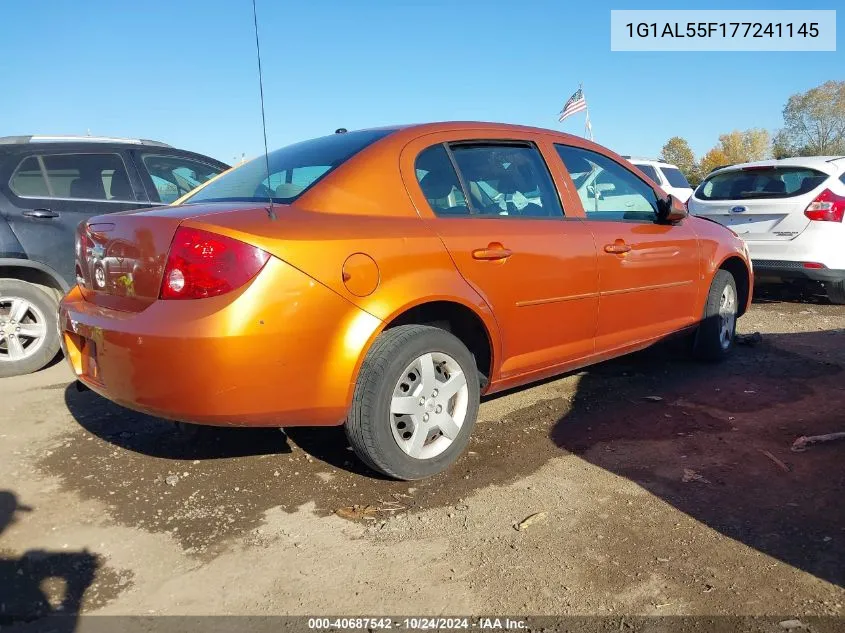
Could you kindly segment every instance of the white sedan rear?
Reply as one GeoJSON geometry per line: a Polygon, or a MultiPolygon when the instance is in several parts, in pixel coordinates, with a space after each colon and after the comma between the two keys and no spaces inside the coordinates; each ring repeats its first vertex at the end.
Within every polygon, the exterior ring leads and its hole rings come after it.
{"type": "Polygon", "coordinates": [[[700,184],[687,203],[690,214],[711,219],[730,228],[747,242],[751,256],[756,280],[810,280],[824,283],[830,300],[838,304],[845,304],[845,197],[845,157],[803,157],[739,164],[715,170],[700,184]]]}

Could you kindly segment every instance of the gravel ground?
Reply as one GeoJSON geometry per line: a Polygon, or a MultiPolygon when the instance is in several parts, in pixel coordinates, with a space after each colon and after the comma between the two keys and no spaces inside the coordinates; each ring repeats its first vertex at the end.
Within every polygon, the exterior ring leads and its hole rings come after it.
{"type": "Polygon", "coordinates": [[[789,450],[797,436],[844,431],[845,309],[814,298],[761,293],[751,312],[740,320],[741,332],[762,332],[760,344],[739,346],[730,361],[720,365],[696,364],[673,343],[486,401],[468,452],[450,472],[412,485],[378,478],[356,462],[340,430],[204,430],[192,439],[179,434],[171,423],[126,411],[89,392],[78,393],[63,362],[32,376],[0,380],[0,615],[64,609],[100,614],[395,614],[768,615],[796,617],[842,615],[845,602],[844,442],[815,446],[800,454],[789,450]]]}

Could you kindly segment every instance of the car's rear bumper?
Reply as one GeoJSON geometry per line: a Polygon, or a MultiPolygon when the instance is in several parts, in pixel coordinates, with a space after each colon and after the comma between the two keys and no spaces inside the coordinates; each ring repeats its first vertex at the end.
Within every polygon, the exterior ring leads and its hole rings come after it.
{"type": "Polygon", "coordinates": [[[780,260],[771,260],[753,259],[752,263],[755,274],[755,278],[759,283],[771,280],[807,280],[825,282],[845,280],[845,269],[817,268],[807,268],[803,262],[780,260]]]}
{"type": "Polygon", "coordinates": [[[121,312],[101,307],[84,300],[76,287],[60,302],[60,325],[65,355],[80,381],[101,395],[123,406],[168,419],[216,425],[259,426],[329,425],[341,423],[345,419],[360,358],[382,322],[292,267],[272,257],[257,278],[237,292],[209,299],[156,301],[141,312],[121,312]]]}

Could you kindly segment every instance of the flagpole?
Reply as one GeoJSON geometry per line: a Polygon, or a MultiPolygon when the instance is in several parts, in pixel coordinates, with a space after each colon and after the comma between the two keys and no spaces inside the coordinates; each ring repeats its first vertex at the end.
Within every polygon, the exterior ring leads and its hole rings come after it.
{"type": "Polygon", "coordinates": [[[579,89],[584,100],[585,104],[586,117],[585,122],[585,133],[584,137],[586,138],[588,132],[590,141],[594,141],[591,122],[589,112],[589,108],[587,104],[585,92],[584,94],[583,90],[582,83],[579,83],[579,89]]]}

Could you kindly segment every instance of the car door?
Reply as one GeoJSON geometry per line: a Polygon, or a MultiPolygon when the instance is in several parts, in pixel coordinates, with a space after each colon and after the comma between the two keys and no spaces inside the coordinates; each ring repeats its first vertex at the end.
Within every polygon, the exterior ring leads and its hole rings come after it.
{"type": "Polygon", "coordinates": [[[78,224],[91,216],[136,208],[150,204],[145,200],[138,200],[139,183],[130,171],[121,152],[108,150],[77,152],[46,149],[38,152],[21,152],[0,180],[0,184],[12,204],[7,213],[9,225],[29,258],[47,265],[58,273],[70,284],[75,283],[74,262],[75,231],[78,224]]]}
{"type": "Polygon", "coordinates": [[[700,283],[700,259],[697,235],[688,222],[659,224],[656,216],[657,194],[653,186],[608,155],[573,145],[555,144],[556,149],[572,181],[585,212],[586,222],[596,241],[600,293],[596,337],[596,351],[600,353],[619,349],[678,330],[695,322],[699,315],[694,314],[700,283]]]}
{"type": "Polygon", "coordinates": [[[441,239],[462,276],[488,302],[499,327],[502,346],[499,373],[493,380],[523,375],[590,355],[593,351],[593,330],[597,312],[597,283],[595,250],[591,234],[578,219],[567,219],[545,161],[537,146],[528,140],[472,139],[446,133],[418,139],[403,150],[403,160],[415,176],[408,187],[422,218],[441,239]]]}

